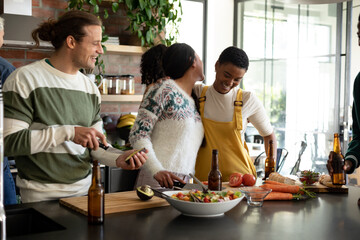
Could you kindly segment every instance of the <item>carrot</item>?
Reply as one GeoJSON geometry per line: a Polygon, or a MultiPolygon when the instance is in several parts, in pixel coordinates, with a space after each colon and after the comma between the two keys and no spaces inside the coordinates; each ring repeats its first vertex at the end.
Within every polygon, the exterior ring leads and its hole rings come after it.
{"type": "Polygon", "coordinates": [[[294,193],[298,193],[300,189],[300,187],[295,185],[285,185],[269,184],[265,184],[260,187],[269,188],[276,192],[294,193]]]}
{"type": "Polygon", "coordinates": [[[265,180],[265,184],[268,184],[281,185],[289,186],[289,184],[282,183],[275,181],[269,180],[265,180]]]}
{"type": "Polygon", "coordinates": [[[270,192],[265,198],[264,200],[292,200],[293,198],[293,194],[289,193],[279,192],[270,192]]]}

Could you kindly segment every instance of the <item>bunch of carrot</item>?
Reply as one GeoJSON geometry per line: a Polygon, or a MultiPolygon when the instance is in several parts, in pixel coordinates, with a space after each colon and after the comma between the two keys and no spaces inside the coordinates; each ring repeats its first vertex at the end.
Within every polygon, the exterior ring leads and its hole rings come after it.
{"type": "Polygon", "coordinates": [[[295,185],[291,185],[274,181],[268,180],[266,180],[265,183],[261,187],[267,188],[272,190],[265,198],[265,200],[291,200],[296,199],[300,196],[305,193],[306,194],[311,198],[315,197],[314,193],[311,193],[307,191],[299,186],[295,185]]]}

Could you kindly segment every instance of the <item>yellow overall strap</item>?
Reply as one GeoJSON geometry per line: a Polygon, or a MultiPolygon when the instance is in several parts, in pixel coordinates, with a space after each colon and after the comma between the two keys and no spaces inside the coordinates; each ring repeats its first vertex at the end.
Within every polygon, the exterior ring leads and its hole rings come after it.
{"type": "Polygon", "coordinates": [[[237,93],[237,96],[235,101],[234,102],[234,115],[236,123],[236,129],[239,131],[243,129],[242,124],[242,108],[243,104],[242,97],[242,91],[240,88],[237,93]]]}
{"type": "Polygon", "coordinates": [[[204,116],[204,109],[206,98],[206,92],[209,86],[204,86],[202,90],[200,98],[198,98],[200,107],[199,108],[200,114],[202,119],[204,116]]]}

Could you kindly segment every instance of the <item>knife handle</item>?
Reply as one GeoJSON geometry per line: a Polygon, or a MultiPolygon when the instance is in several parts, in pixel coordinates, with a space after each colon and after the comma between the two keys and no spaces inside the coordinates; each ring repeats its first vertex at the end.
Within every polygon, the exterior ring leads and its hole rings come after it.
{"type": "Polygon", "coordinates": [[[108,146],[106,146],[101,142],[99,140],[99,147],[105,150],[106,150],[110,147],[108,146]]]}
{"type": "Polygon", "coordinates": [[[173,185],[174,187],[178,187],[182,189],[182,188],[186,185],[178,181],[173,181],[173,185]]]}

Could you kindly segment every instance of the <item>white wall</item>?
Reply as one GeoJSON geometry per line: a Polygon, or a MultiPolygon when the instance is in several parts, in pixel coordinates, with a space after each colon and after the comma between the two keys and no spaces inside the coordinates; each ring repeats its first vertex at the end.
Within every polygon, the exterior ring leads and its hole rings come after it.
{"type": "Polygon", "coordinates": [[[221,52],[226,48],[233,45],[233,41],[234,5],[234,0],[208,0],[207,33],[207,41],[206,74],[206,84],[212,84],[214,80],[215,76],[215,71],[214,66],[221,52]]]}

